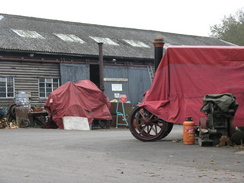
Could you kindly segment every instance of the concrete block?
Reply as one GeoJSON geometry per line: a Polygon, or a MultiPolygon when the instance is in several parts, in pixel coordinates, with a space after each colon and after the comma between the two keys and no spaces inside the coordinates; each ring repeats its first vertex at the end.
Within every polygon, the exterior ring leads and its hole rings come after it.
{"type": "Polygon", "coordinates": [[[88,119],[84,117],[72,116],[65,116],[63,117],[62,117],[65,131],[66,130],[90,130],[90,125],[89,127],[88,119]]]}

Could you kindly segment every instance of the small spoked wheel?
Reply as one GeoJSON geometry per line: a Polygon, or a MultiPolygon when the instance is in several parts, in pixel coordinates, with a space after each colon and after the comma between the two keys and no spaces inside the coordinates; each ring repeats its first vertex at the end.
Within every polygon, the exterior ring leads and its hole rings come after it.
{"type": "Polygon", "coordinates": [[[129,122],[129,128],[133,136],[137,139],[143,141],[154,141],[159,140],[165,137],[169,134],[173,127],[173,123],[170,123],[163,120],[154,115],[142,107],[135,107],[131,113],[130,115],[129,122]]]}
{"type": "Polygon", "coordinates": [[[30,126],[30,122],[29,119],[23,119],[23,120],[20,126],[24,128],[26,128],[30,126]]]}

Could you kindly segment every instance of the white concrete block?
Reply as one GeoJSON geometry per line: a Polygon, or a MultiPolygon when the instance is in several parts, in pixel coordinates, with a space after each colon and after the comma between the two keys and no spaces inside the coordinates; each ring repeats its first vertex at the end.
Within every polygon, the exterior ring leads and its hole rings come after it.
{"type": "Polygon", "coordinates": [[[66,130],[90,130],[88,119],[84,117],[72,116],[65,116],[63,117],[62,117],[65,131],[66,130]]]}

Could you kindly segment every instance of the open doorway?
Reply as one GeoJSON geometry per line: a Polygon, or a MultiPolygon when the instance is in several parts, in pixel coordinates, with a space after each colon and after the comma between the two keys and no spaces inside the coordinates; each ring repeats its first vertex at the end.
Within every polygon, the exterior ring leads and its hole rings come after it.
{"type": "Polygon", "coordinates": [[[100,84],[99,73],[99,65],[90,65],[90,80],[95,84],[96,84],[97,87],[100,88],[100,84]]]}

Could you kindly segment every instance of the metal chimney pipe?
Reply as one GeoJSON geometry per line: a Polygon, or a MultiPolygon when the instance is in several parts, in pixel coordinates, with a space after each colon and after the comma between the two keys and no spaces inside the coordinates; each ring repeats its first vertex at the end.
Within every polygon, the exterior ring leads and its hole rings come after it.
{"type": "Polygon", "coordinates": [[[155,54],[154,57],[155,57],[154,59],[154,63],[155,71],[156,71],[161,60],[163,56],[163,48],[165,43],[163,38],[162,36],[159,36],[155,37],[155,39],[153,43],[154,45],[155,54]]]}
{"type": "Polygon", "coordinates": [[[99,49],[99,86],[101,91],[102,91],[106,90],[104,88],[104,78],[103,69],[104,71],[103,64],[103,43],[98,43],[99,49]]]}

